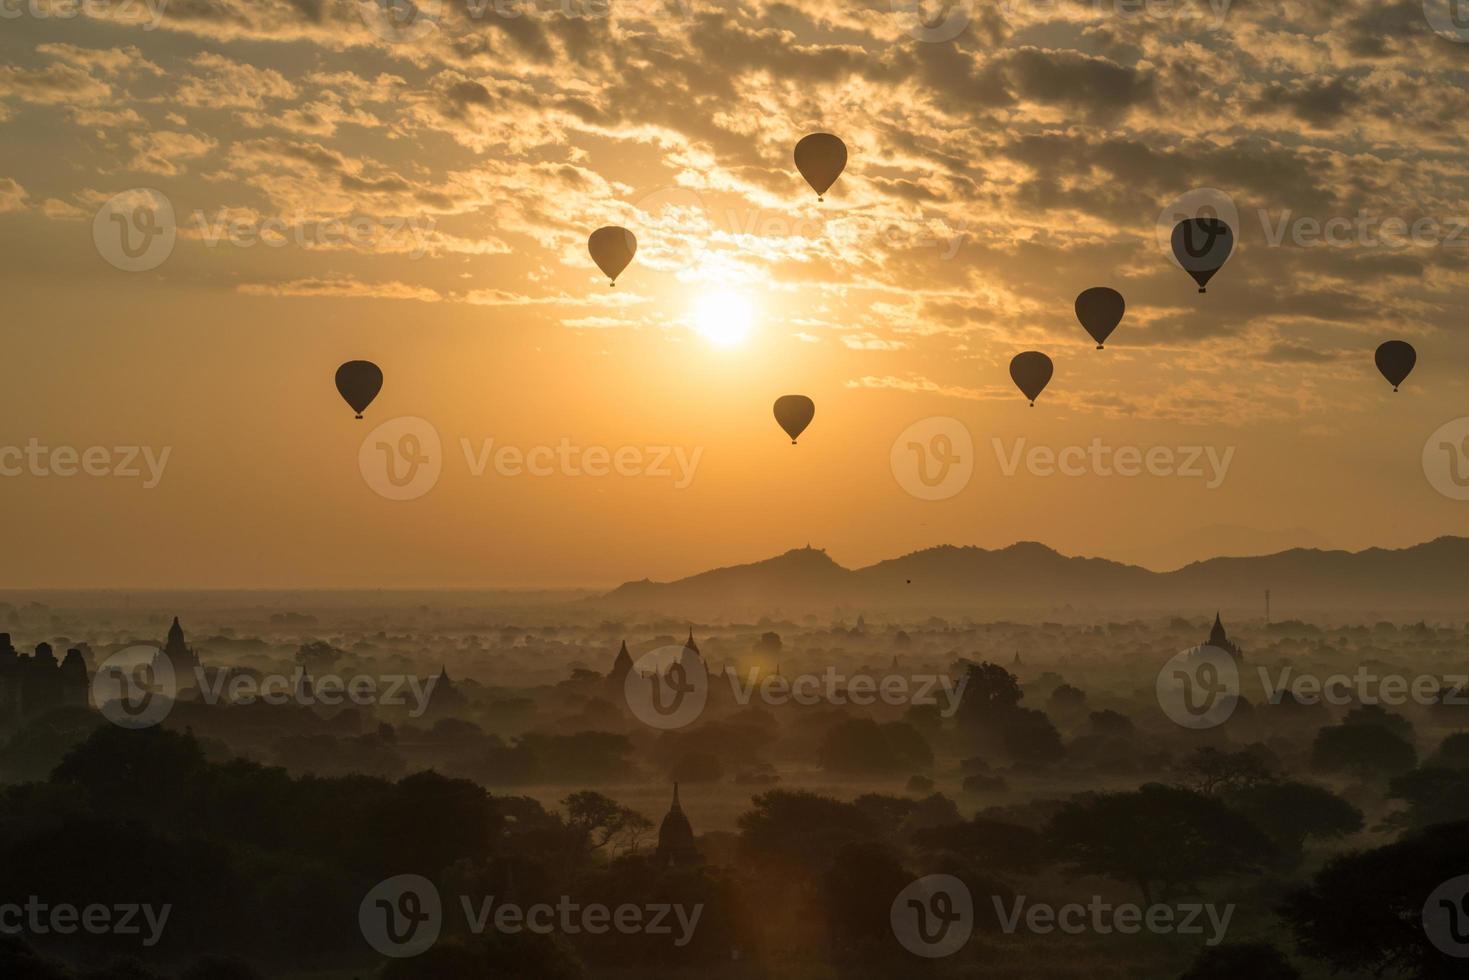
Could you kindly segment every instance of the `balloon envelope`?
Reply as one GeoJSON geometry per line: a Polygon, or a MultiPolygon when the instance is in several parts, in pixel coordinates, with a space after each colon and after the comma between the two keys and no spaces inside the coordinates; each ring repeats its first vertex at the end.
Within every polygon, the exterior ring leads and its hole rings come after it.
{"type": "Polygon", "coordinates": [[[372,362],[359,360],[344,363],[337,370],[335,380],[337,389],[342,397],[356,413],[356,418],[361,419],[366,408],[375,400],[383,385],[383,375],[379,367],[372,362]]]}
{"type": "Polygon", "coordinates": [[[1125,311],[1125,300],[1119,292],[1108,287],[1093,287],[1084,291],[1076,298],[1075,309],[1078,320],[1097,343],[1097,349],[1103,349],[1104,342],[1121,321],[1125,311]]]}
{"type": "Polygon", "coordinates": [[[1174,256],[1180,264],[1197,282],[1200,294],[1206,292],[1205,285],[1231,256],[1235,236],[1229,225],[1219,218],[1205,217],[1187,219],[1179,222],[1173,229],[1171,241],[1174,256]]]}
{"type": "Polygon", "coordinates": [[[1376,349],[1375,362],[1380,372],[1393,386],[1395,392],[1416,365],[1416,350],[1405,341],[1393,340],[1382,344],[1376,349]]]}
{"type": "Polygon", "coordinates": [[[786,395],[778,398],[774,404],[774,415],[783,430],[790,436],[793,445],[814,418],[815,404],[809,397],[801,395],[786,395]]]}
{"type": "Polygon", "coordinates": [[[628,265],[636,253],[637,245],[635,236],[625,228],[614,226],[607,226],[598,229],[590,235],[588,245],[590,254],[598,266],[614,286],[617,277],[628,265]]]}
{"type": "Polygon", "coordinates": [[[1050,358],[1042,352],[1028,351],[1017,355],[1011,360],[1010,373],[1015,384],[1030,401],[1033,407],[1036,398],[1041,394],[1053,376],[1054,366],[1050,358]]]}
{"type": "Polygon", "coordinates": [[[847,161],[847,150],[842,140],[830,133],[815,133],[802,138],[795,147],[794,157],[798,170],[818,195],[819,200],[824,200],[824,194],[843,171],[847,161]]]}

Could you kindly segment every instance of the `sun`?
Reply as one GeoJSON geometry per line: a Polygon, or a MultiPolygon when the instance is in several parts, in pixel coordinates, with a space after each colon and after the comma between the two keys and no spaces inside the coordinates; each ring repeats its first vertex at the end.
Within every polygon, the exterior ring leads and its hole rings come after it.
{"type": "Polygon", "coordinates": [[[731,348],[740,345],[750,334],[753,326],[754,312],[753,306],[747,297],[728,291],[720,291],[702,295],[695,303],[692,312],[692,327],[716,347],[731,348]]]}

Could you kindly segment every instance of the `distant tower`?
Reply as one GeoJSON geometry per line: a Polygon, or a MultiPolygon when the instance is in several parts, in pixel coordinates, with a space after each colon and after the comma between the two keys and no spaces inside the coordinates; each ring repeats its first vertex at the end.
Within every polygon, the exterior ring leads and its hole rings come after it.
{"type": "Polygon", "coordinates": [[[632,672],[633,662],[624,639],[607,678],[609,687],[620,690],[625,683],[627,676],[632,672]]]}
{"type": "Polygon", "coordinates": [[[1242,660],[1242,650],[1235,644],[1229,640],[1220,616],[1216,611],[1216,619],[1206,643],[1209,646],[1221,649],[1227,652],[1236,660],[1242,660]]]}
{"type": "Polygon", "coordinates": [[[659,831],[659,840],[655,858],[658,863],[670,866],[686,866],[700,863],[701,859],[690,823],[680,805],[678,784],[674,783],[673,799],[670,810],[661,823],[659,831]]]}
{"type": "Polygon", "coordinates": [[[680,654],[679,660],[687,669],[699,665],[702,661],[701,653],[693,637],[692,627],[690,629],[688,638],[680,654]]]}
{"type": "Polygon", "coordinates": [[[1014,655],[1012,663],[1012,667],[1021,667],[1022,665],[1021,656],[1018,650],[1017,650],[1014,655]]]}
{"type": "Polygon", "coordinates": [[[187,675],[191,675],[202,665],[194,649],[188,645],[178,617],[174,617],[168,633],[164,648],[155,657],[155,665],[160,658],[166,659],[173,669],[175,676],[181,680],[187,675]]]}

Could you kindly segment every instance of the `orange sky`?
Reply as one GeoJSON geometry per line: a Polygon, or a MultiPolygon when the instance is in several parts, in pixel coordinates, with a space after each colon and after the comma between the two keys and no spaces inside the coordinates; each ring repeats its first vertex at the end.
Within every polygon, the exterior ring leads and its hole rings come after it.
{"type": "Polygon", "coordinates": [[[4,587],[601,585],[755,559],[811,542],[850,566],[939,543],[1002,545],[1020,539],[1162,567],[1247,544],[1400,545],[1469,529],[1469,503],[1440,493],[1424,469],[1424,444],[1441,425],[1467,414],[1464,245],[1378,241],[1369,222],[1337,243],[1312,245],[1303,218],[1426,217],[1450,240],[1464,199],[1462,46],[1407,20],[1386,30],[1350,4],[1317,21],[1250,10],[1122,16],[1085,4],[980,7],[952,40],[919,41],[887,4],[726,5],[665,15],[642,3],[491,18],[409,42],[382,41],[347,0],[324,4],[317,23],[289,3],[229,1],[206,15],[180,5],[147,25],[23,17],[7,22],[0,80],[0,239],[8,294],[0,468],[6,447],[145,447],[168,458],[156,487],[126,476],[0,475],[9,533],[4,587]],[[1158,246],[1154,225],[1183,193],[1217,187],[1238,209],[1240,247],[1203,297],[1158,246]],[[1206,476],[1004,473],[1019,438],[1025,447],[1233,451],[1216,488],[1206,476]],[[442,442],[437,483],[416,500],[385,500],[358,460],[364,437],[399,416],[425,419],[442,442]],[[172,204],[178,239],[156,269],[121,271],[94,238],[94,216],[110,197],[148,187],[172,204]],[[955,419],[970,433],[972,478],[944,500],[918,500],[892,460],[899,433],[930,416],[955,419]],[[666,452],[670,475],[473,474],[472,461],[488,439],[519,449],[602,446],[640,471],[666,452]],[[851,153],[847,171],[819,206],[789,160],[796,138],[818,128],[842,135],[851,153]],[[1089,285],[1114,285],[1128,298],[1127,317],[1103,352],[1076,325],[1071,301],[1089,285]],[[587,232],[606,223],[633,229],[640,253],[612,290],[586,257],[587,232]],[[381,364],[388,383],[358,423],[331,387],[337,364],[360,357],[381,364]],[[1057,375],[1033,410],[1011,386],[1006,365],[1023,349],[1048,351],[1057,375]],[[1397,395],[1374,371],[1371,350],[1391,336],[1414,342],[1421,362],[1397,395]],[[774,398],[794,391],[816,400],[816,421],[793,449],[770,417],[774,398]],[[325,223],[355,216],[371,233],[344,244],[325,223]],[[256,241],[261,226],[288,229],[278,248],[256,241]],[[240,222],[236,241],[208,239],[226,219],[240,222]]]}

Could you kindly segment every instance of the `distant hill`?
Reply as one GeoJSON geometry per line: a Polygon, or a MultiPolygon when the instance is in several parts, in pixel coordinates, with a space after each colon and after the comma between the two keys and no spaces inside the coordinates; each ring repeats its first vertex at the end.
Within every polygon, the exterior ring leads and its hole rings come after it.
{"type": "Polygon", "coordinates": [[[594,602],[628,609],[733,614],[737,611],[768,611],[826,607],[968,609],[992,611],[1058,609],[1166,610],[1263,609],[1263,590],[1270,588],[1277,620],[1304,611],[1336,611],[1362,615],[1376,610],[1469,611],[1469,538],[1446,537],[1399,550],[1373,548],[1359,552],[1299,548],[1256,557],[1218,557],[1164,573],[1103,559],[1065,556],[1041,544],[1025,541],[1000,550],[942,545],[854,570],[841,567],[822,550],[804,547],[760,562],[712,570],[671,582],[628,582],[594,602]]]}

